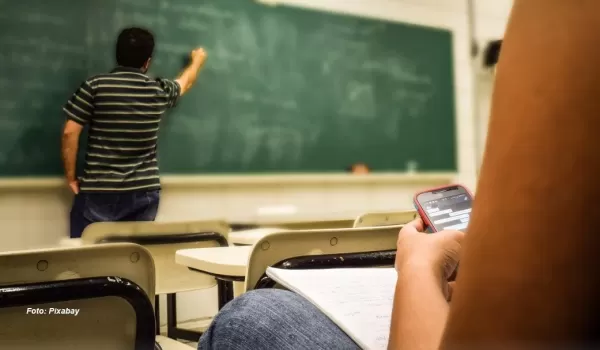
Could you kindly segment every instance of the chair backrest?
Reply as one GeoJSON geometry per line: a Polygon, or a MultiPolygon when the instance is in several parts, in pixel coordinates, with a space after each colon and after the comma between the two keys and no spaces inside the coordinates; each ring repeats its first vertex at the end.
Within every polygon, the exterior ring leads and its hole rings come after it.
{"type": "Polygon", "coordinates": [[[327,229],[350,228],[353,226],[354,220],[350,219],[337,219],[333,220],[328,220],[306,221],[297,221],[279,222],[275,222],[270,226],[274,227],[278,227],[290,230],[304,230],[327,229]]]}
{"type": "Polygon", "coordinates": [[[186,267],[175,263],[176,250],[209,247],[228,246],[227,239],[229,227],[224,221],[196,221],[194,222],[107,222],[95,223],[87,227],[84,231],[82,237],[85,244],[121,242],[129,242],[143,245],[151,254],[154,260],[156,269],[156,294],[167,294],[209,288],[216,285],[215,279],[210,276],[191,271],[186,267]]]}
{"type": "Polygon", "coordinates": [[[353,227],[357,228],[360,227],[374,227],[379,226],[402,225],[407,223],[413,220],[416,216],[417,212],[413,210],[408,211],[392,212],[380,212],[366,213],[358,216],[354,222],[353,227]]]}
{"type": "Polygon", "coordinates": [[[303,256],[337,254],[391,250],[395,250],[398,233],[401,226],[384,226],[380,227],[333,229],[285,231],[271,234],[264,237],[255,244],[249,258],[246,279],[245,290],[252,290],[265,272],[266,268],[286,259],[303,256]]]}
{"type": "Polygon", "coordinates": [[[154,289],[155,277],[153,261],[149,252],[140,245],[122,243],[89,246],[74,248],[64,248],[0,253],[0,289],[3,293],[0,303],[0,342],[2,349],[23,349],[68,350],[95,349],[128,350],[135,348],[137,322],[145,322],[152,332],[150,336],[153,343],[155,324],[152,310],[154,289]],[[125,298],[108,294],[117,289],[127,290],[128,295],[137,294],[138,302],[146,303],[146,317],[141,320],[135,320],[141,316],[135,313],[140,310],[125,298]],[[16,286],[34,293],[14,293],[16,286]],[[44,283],[34,289],[22,286],[32,283],[44,283]],[[58,314],[62,309],[71,314],[58,314]],[[93,298],[94,293],[101,293],[93,298]]]}

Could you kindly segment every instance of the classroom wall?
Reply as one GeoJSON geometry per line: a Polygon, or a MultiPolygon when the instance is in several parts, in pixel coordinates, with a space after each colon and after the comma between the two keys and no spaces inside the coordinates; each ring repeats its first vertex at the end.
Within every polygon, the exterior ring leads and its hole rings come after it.
{"type": "MultiPolygon", "coordinates": [[[[513,0],[474,0],[475,8],[475,36],[478,43],[483,50],[487,42],[503,38],[506,25],[508,21],[513,0]]],[[[483,70],[480,65],[474,69],[475,75],[475,95],[474,120],[476,135],[476,155],[480,162],[483,155],[487,132],[490,111],[494,80],[494,70],[483,70]]]]}
{"type": "MultiPolygon", "coordinates": [[[[288,182],[276,180],[264,184],[227,182],[171,184],[164,187],[159,219],[168,221],[210,218],[221,218],[233,220],[250,220],[259,216],[259,208],[276,206],[293,207],[303,216],[325,216],[329,213],[355,215],[364,211],[404,209],[411,207],[411,197],[415,190],[444,182],[444,177],[424,178],[415,175],[377,183],[366,181],[304,181],[288,182]]],[[[472,62],[469,55],[467,0],[281,0],[293,5],[446,28],[453,31],[455,44],[454,51],[457,129],[459,171],[454,179],[474,189],[476,181],[475,161],[480,145],[475,134],[475,120],[480,121],[477,133],[483,137],[488,116],[489,98],[492,80],[488,77],[487,86],[481,83],[481,77],[472,74],[472,62]],[[474,88],[478,85],[486,87],[476,94],[474,88]]],[[[3,231],[0,241],[1,249],[8,250],[51,245],[67,234],[67,222],[70,197],[59,183],[45,186],[24,186],[0,189],[0,221],[3,231]]],[[[481,41],[502,36],[512,0],[475,0],[477,37],[481,41]]],[[[215,293],[208,293],[183,295],[179,302],[180,319],[189,319],[214,313],[215,293]]]]}

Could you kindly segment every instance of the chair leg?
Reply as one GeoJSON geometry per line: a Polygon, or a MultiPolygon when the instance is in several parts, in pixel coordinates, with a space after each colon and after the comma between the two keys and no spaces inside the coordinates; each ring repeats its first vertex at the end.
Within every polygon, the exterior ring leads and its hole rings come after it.
{"type": "Polygon", "coordinates": [[[156,334],[159,335],[160,335],[160,300],[159,295],[155,295],[155,312],[156,330],[156,334]]]}
{"type": "Polygon", "coordinates": [[[219,310],[225,306],[229,301],[233,300],[234,295],[233,292],[233,282],[219,279],[217,279],[218,297],[218,308],[219,310]]]}
{"type": "Polygon", "coordinates": [[[176,299],[175,294],[167,294],[167,336],[172,339],[176,339],[174,332],[177,327],[177,322],[176,299]]]}
{"type": "Polygon", "coordinates": [[[180,339],[197,342],[202,334],[198,332],[190,330],[185,329],[181,329],[177,327],[176,294],[167,294],[167,337],[175,340],[180,339]]]}

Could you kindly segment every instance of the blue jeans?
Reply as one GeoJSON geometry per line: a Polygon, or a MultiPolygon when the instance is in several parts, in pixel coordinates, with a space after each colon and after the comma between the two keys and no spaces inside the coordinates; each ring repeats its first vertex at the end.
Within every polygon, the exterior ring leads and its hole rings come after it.
{"type": "Polygon", "coordinates": [[[72,208],[70,214],[70,238],[80,238],[85,228],[89,225],[96,222],[139,221],[154,221],[157,214],[159,204],[160,194],[159,190],[151,191],[140,191],[120,193],[81,193],[75,196],[72,208]]]}
{"type": "Polygon", "coordinates": [[[361,348],[326,316],[312,304],[304,298],[292,292],[276,289],[262,289],[248,292],[236,298],[221,309],[206,332],[201,337],[198,346],[199,350],[345,350],[353,350],[361,348]]]}

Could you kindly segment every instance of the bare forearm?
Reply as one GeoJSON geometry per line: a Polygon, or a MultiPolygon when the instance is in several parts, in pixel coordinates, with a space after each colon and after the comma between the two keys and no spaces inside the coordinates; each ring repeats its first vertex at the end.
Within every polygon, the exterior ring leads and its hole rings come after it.
{"type": "Polygon", "coordinates": [[[487,146],[461,265],[442,349],[486,349],[494,345],[514,349],[597,348],[597,288],[600,283],[600,276],[597,272],[597,234],[594,225],[588,225],[589,219],[600,217],[598,174],[600,163],[597,143],[600,126],[600,86],[597,79],[599,75],[600,46],[596,45],[600,31],[600,1],[516,0],[502,47],[494,91],[487,146]],[[596,343],[583,345],[588,340],[596,343]]]}
{"type": "Polygon", "coordinates": [[[185,68],[179,76],[177,80],[181,83],[181,95],[185,94],[194,84],[197,80],[198,74],[203,65],[204,61],[200,59],[193,59],[191,63],[185,68]]]}
{"type": "Polygon", "coordinates": [[[68,182],[76,181],[76,165],[79,139],[78,135],[70,134],[63,134],[62,141],[62,148],[61,150],[65,175],[68,182]]]}
{"type": "Polygon", "coordinates": [[[448,313],[448,304],[443,294],[441,280],[428,270],[417,268],[408,268],[400,270],[395,293],[388,350],[436,350],[440,343],[448,313]]]}

